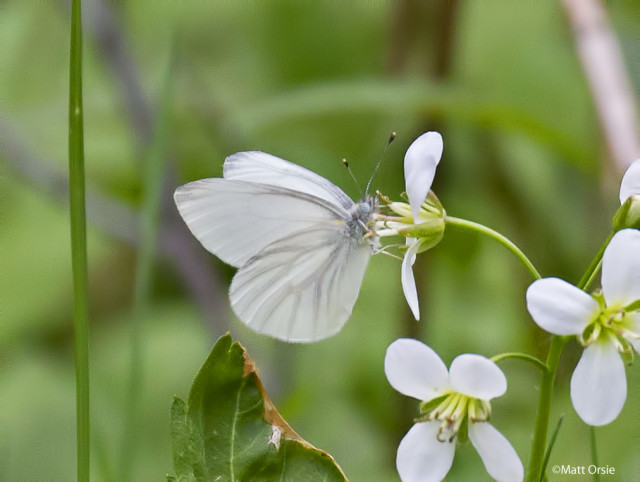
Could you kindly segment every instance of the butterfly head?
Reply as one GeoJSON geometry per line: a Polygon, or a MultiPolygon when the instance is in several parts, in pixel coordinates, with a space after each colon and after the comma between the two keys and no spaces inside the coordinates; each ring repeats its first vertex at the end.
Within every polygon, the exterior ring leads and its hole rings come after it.
{"type": "Polygon", "coordinates": [[[377,199],[367,193],[362,200],[354,204],[351,211],[352,218],[350,223],[350,236],[358,240],[362,244],[369,244],[375,246],[378,244],[378,239],[375,233],[373,221],[378,208],[377,199]]]}

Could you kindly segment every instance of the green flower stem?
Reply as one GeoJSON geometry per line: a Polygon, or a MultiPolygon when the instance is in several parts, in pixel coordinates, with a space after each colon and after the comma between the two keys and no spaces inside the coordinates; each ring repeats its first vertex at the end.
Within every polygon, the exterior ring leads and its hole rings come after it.
{"type": "MultiPolygon", "coordinates": [[[[589,426],[590,435],[591,457],[591,461],[594,466],[599,467],[598,460],[596,433],[594,426],[589,426]]],[[[593,476],[594,482],[599,482],[600,478],[597,472],[593,476]]]]}
{"type": "Polygon", "coordinates": [[[554,381],[557,368],[563,348],[566,342],[566,338],[559,336],[554,336],[551,342],[546,363],[549,371],[543,372],[539,398],[538,411],[535,427],[528,473],[526,478],[527,482],[540,482],[542,475],[550,413],[551,403],[554,381]]]}
{"type": "Polygon", "coordinates": [[[460,228],[478,232],[494,239],[511,251],[524,265],[535,279],[540,279],[541,277],[539,273],[531,262],[521,250],[516,245],[503,235],[481,224],[458,218],[446,216],[445,221],[446,224],[460,228]]]}
{"type": "Polygon", "coordinates": [[[528,362],[540,369],[543,373],[548,371],[548,366],[543,362],[537,358],[530,355],[521,353],[513,352],[509,352],[493,356],[491,359],[493,362],[497,363],[505,359],[514,358],[523,360],[528,362]]]}
{"type": "Polygon", "coordinates": [[[616,232],[611,232],[602,245],[586,271],[580,280],[577,286],[581,289],[586,289],[592,282],[594,278],[598,272],[601,266],[603,254],[607,246],[615,233],[616,232]]]}
{"type": "Polygon", "coordinates": [[[71,19],[70,65],[69,116],[69,185],[71,240],[74,305],[74,344],[76,387],[77,459],[77,479],[82,482],[90,480],[90,428],[89,403],[88,323],[87,256],[83,131],[82,88],[82,51],[81,0],[73,0],[71,19]]]}
{"type": "Polygon", "coordinates": [[[602,263],[602,259],[600,259],[594,266],[590,276],[586,279],[581,279],[580,284],[581,288],[586,291],[592,284],[601,268],[602,263]]]}

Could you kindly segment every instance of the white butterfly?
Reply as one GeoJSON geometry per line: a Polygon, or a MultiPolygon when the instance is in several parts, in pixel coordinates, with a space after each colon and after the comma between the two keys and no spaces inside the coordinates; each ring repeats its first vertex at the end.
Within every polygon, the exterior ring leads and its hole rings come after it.
{"type": "Polygon", "coordinates": [[[238,269],[229,289],[231,305],[237,317],[254,330],[289,342],[309,342],[324,339],[338,332],[351,315],[369,259],[378,245],[378,239],[368,226],[376,209],[376,201],[370,195],[357,204],[330,181],[302,167],[266,153],[253,151],[236,153],[226,158],[222,178],[203,179],[178,187],[174,197],[178,210],[191,231],[207,250],[238,269]]]}

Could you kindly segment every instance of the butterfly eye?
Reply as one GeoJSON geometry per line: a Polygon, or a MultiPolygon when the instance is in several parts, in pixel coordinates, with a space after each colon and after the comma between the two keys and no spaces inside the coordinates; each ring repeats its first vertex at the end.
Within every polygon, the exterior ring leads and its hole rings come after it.
{"type": "Polygon", "coordinates": [[[362,202],[357,204],[358,213],[362,215],[366,215],[370,213],[372,209],[370,204],[365,202],[362,202]]]}

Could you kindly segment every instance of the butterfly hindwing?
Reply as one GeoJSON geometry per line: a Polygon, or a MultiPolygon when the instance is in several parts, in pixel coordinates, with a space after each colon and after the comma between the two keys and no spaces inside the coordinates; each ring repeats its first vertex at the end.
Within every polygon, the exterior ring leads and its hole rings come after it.
{"type": "Polygon", "coordinates": [[[360,285],[371,254],[370,246],[348,237],[343,225],[334,224],[318,225],[271,244],[240,268],[233,280],[230,289],[230,300],[236,315],[254,330],[286,341],[301,342],[316,341],[330,336],[340,330],[349,317],[358,295],[360,285]]]}

